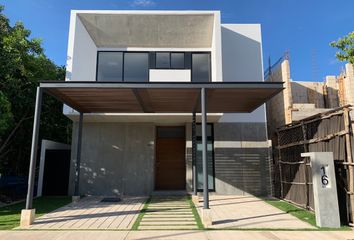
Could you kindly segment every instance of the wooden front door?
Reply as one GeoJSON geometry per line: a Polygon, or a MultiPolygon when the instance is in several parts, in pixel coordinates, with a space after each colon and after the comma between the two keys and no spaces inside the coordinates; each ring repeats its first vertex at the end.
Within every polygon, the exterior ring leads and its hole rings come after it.
{"type": "Polygon", "coordinates": [[[155,174],[155,190],[184,190],[186,183],[186,177],[185,154],[185,127],[157,127],[156,136],[156,151],[155,174]]]}

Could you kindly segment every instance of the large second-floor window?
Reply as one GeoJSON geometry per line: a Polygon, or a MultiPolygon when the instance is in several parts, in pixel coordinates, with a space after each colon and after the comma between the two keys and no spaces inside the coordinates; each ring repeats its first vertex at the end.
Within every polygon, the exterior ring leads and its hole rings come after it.
{"type": "Polygon", "coordinates": [[[97,70],[96,81],[114,82],[149,82],[149,73],[150,69],[165,69],[174,70],[178,69],[185,70],[190,70],[191,74],[191,82],[207,82],[211,81],[211,67],[210,52],[133,52],[111,51],[99,51],[97,54],[97,70]]]}
{"type": "Polygon", "coordinates": [[[124,81],[129,82],[145,82],[149,81],[149,57],[148,53],[135,53],[130,52],[132,53],[124,53],[124,81]]]}
{"type": "Polygon", "coordinates": [[[97,69],[97,80],[99,81],[116,82],[121,82],[123,79],[123,53],[121,52],[99,52],[98,55],[97,62],[98,60],[97,69]]]}
{"type": "Polygon", "coordinates": [[[210,54],[206,53],[193,53],[192,56],[192,81],[195,82],[206,82],[210,81],[211,76],[210,72],[210,54]]]}
{"type": "Polygon", "coordinates": [[[149,82],[149,53],[145,52],[107,52],[103,51],[98,53],[97,61],[97,81],[118,82],[149,82]]]}

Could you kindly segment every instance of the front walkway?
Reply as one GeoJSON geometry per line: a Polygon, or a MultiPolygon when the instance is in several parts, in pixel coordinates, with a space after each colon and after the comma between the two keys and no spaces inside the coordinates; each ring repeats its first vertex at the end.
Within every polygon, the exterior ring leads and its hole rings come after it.
{"type": "Polygon", "coordinates": [[[87,197],[82,199],[77,203],[71,203],[52,212],[44,215],[36,219],[33,225],[28,228],[33,229],[54,230],[63,229],[112,229],[129,230],[133,225],[146,199],[145,197],[125,197],[121,202],[100,202],[104,197],[87,197]]]}
{"type": "Polygon", "coordinates": [[[186,196],[153,196],[143,217],[138,228],[140,230],[144,230],[151,229],[158,230],[187,229],[198,229],[190,204],[186,196]]]}
{"type": "MultiPolygon", "coordinates": [[[[262,200],[253,196],[224,195],[210,195],[210,206],[213,225],[208,228],[218,229],[229,228],[240,228],[244,229],[249,228],[256,229],[316,229],[311,225],[302,221],[297,218],[274,207],[266,203],[262,200]]],[[[199,202],[198,210],[200,215],[202,208],[203,202],[199,202]]]]}

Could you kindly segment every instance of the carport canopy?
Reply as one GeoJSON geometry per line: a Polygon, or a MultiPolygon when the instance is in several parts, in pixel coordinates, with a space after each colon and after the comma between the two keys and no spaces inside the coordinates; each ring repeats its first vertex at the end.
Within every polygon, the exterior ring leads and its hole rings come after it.
{"type": "MultiPolygon", "coordinates": [[[[33,211],[32,207],[34,187],[40,118],[43,92],[48,93],[63,103],[71,107],[80,113],[76,154],[75,187],[75,196],[79,196],[79,184],[81,149],[81,140],[83,120],[84,113],[193,113],[193,124],[192,128],[195,132],[196,112],[201,112],[202,134],[202,148],[203,182],[208,182],[207,163],[207,144],[206,135],[207,113],[250,113],[260,106],[283,89],[283,82],[217,82],[197,83],[185,82],[181,83],[171,82],[154,82],[138,83],[116,82],[94,82],[72,81],[42,81],[37,89],[32,141],[28,183],[28,189],[26,203],[26,209],[33,211]]],[[[209,197],[207,184],[203,185],[203,195],[204,209],[209,209],[209,197]]],[[[194,140],[192,154],[195,160],[195,140],[194,140]]],[[[193,182],[195,195],[196,193],[196,183],[194,178],[193,182]]],[[[193,177],[196,176],[195,163],[193,169],[193,177]]]]}
{"type": "Polygon", "coordinates": [[[263,82],[230,82],[196,83],[170,83],[166,82],[162,83],[151,82],[147,83],[122,83],[100,82],[46,81],[40,83],[40,87],[48,93],[77,111],[83,113],[186,113],[201,112],[200,103],[201,88],[205,88],[206,94],[205,101],[208,103],[206,109],[206,113],[248,113],[253,111],[283,89],[283,83],[263,82]]]}

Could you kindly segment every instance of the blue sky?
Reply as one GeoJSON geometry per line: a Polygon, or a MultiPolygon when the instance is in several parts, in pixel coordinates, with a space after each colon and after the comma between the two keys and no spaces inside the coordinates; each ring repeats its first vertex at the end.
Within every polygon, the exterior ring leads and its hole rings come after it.
{"type": "Polygon", "coordinates": [[[0,0],[0,4],[5,5],[5,14],[9,17],[12,25],[19,20],[24,22],[25,26],[32,31],[32,36],[41,38],[48,57],[58,64],[65,65],[66,57],[70,9],[121,9],[188,10],[220,10],[222,15],[222,23],[262,23],[264,67],[267,68],[269,56],[274,63],[286,51],[290,51],[291,71],[291,76],[294,80],[321,81],[325,75],[337,75],[344,64],[336,60],[335,55],[336,50],[329,46],[329,42],[335,40],[351,31],[354,31],[354,0],[222,0],[55,0],[0,0]]]}

